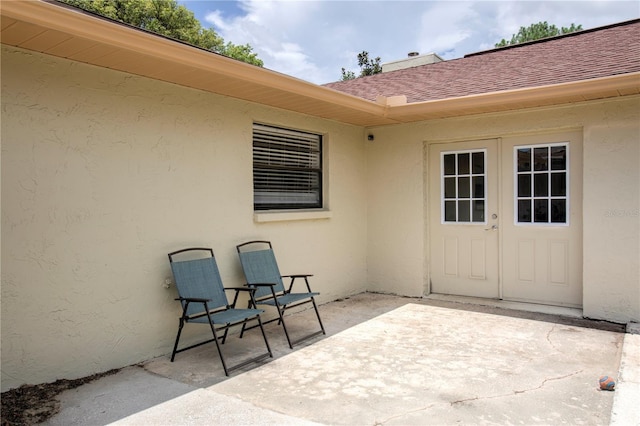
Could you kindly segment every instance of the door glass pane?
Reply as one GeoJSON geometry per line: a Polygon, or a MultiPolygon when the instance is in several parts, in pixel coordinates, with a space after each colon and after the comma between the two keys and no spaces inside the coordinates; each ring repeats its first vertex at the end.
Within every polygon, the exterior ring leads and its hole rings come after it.
{"type": "Polygon", "coordinates": [[[443,161],[444,175],[454,175],[455,173],[455,154],[446,154],[448,155],[444,155],[443,161]]]}
{"type": "Polygon", "coordinates": [[[531,222],[531,201],[529,200],[519,200],[518,203],[518,222],[531,222]]]}
{"type": "Polygon", "coordinates": [[[518,192],[517,197],[531,197],[531,174],[519,174],[518,177],[518,192]]]}
{"type": "Polygon", "coordinates": [[[516,183],[514,194],[516,199],[517,223],[523,223],[550,224],[567,223],[569,203],[567,196],[569,179],[568,164],[568,154],[569,146],[566,142],[561,144],[537,145],[529,147],[516,147],[517,164],[514,171],[516,183]],[[530,158],[532,166],[528,162],[530,158]]]}
{"type": "Polygon", "coordinates": [[[475,176],[472,178],[473,186],[473,190],[472,194],[473,198],[484,198],[484,177],[482,176],[475,176]]]}
{"type": "Polygon", "coordinates": [[[548,170],[548,147],[542,148],[534,148],[534,170],[541,171],[548,170]]]}
{"type": "Polygon", "coordinates": [[[470,222],[470,201],[466,200],[462,200],[458,201],[458,222],[470,222]]]}
{"type": "Polygon", "coordinates": [[[560,173],[551,173],[551,196],[566,196],[566,172],[560,173]]]}
{"type": "Polygon", "coordinates": [[[454,177],[448,177],[444,178],[444,195],[445,199],[456,198],[456,178],[454,177]]]}
{"type": "Polygon", "coordinates": [[[473,208],[472,211],[472,221],[475,222],[484,222],[485,220],[484,214],[485,212],[484,200],[474,200],[472,203],[473,208]]]}
{"type": "Polygon", "coordinates": [[[482,152],[476,152],[472,154],[472,173],[475,174],[484,174],[484,153],[482,152]]]}
{"type": "Polygon", "coordinates": [[[470,166],[470,157],[469,153],[462,153],[458,154],[458,174],[460,175],[469,174],[470,166]]]}
{"type": "Polygon", "coordinates": [[[470,178],[468,177],[459,177],[458,180],[458,198],[470,198],[470,178]]]}
{"type": "Polygon", "coordinates": [[[550,218],[551,223],[566,223],[566,199],[552,199],[551,201],[550,218]]]}
{"type": "Polygon", "coordinates": [[[486,154],[485,150],[472,150],[446,153],[442,154],[441,174],[442,184],[442,222],[462,223],[485,222],[486,194],[486,154]]]}
{"type": "Polygon", "coordinates": [[[517,150],[518,172],[529,171],[531,170],[531,148],[522,148],[517,150]]]}
{"type": "Polygon", "coordinates": [[[534,199],[534,222],[548,222],[548,203],[549,203],[547,199],[534,199]]]}
{"type": "Polygon", "coordinates": [[[444,204],[445,212],[445,221],[448,222],[456,222],[456,202],[454,201],[445,201],[445,206],[444,204]]]}
{"type": "Polygon", "coordinates": [[[548,194],[548,174],[543,173],[541,174],[534,174],[534,196],[538,197],[547,196],[548,194]]]}
{"type": "Polygon", "coordinates": [[[566,170],[566,146],[555,146],[551,148],[551,170],[566,170]]]}

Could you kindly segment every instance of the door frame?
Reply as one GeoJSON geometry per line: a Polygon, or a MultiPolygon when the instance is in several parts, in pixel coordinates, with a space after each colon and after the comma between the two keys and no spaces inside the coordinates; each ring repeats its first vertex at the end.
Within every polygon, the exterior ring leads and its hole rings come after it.
{"type": "MultiPolygon", "coordinates": [[[[539,137],[542,142],[548,136],[578,132],[584,132],[582,127],[567,127],[563,128],[547,129],[540,131],[532,131],[508,133],[493,137],[485,135],[475,138],[471,136],[437,140],[423,140],[423,159],[425,167],[424,186],[424,226],[425,258],[424,262],[425,272],[425,278],[424,295],[433,293],[432,274],[432,249],[431,239],[433,235],[432,220],[434,214],[440,214],[440,208],[432,208],[430,201],[431,194],[432,176],[429,166],[433,160],[430,153],[432,145],[438,144],[445,145],[466,142],[479,142],[487,140],[495,140],[497,145],[497,170],[496,170],[499,188],[496,195],[499,215],[497,235],[498,241],[498,300],[504,300],[504,254],[505,246],[503,225],[504,221],[514,221],[513,217],[508,219],[504,214],[505,210],[504,205],[506,201],[511,202],[509,195],[504,193],[502,189],[505,173],[513,173],[512,169],[506,170],[503,166],[505,155],[513,155],[504,151],[505,139],[535,137],[539,137]]],[[[576,176],[573,171],[569,179],[578,179],[581,190],[584,182],[583,170],[584,166],[580,160],[580,173],[576,176]]],[[[583,145],[584,135],[582,134],[579,141],[569,140],[571,142],[583,145]]],[[[559,302],[551,305],[558,306],[567,306],[559,302]]],[[[580,234],[583,235],[583,229],[579,229],[580,234]]],[[[580,146],[580,152],[584,149],[580,146]]],[[[584,266],[582,262],[580,269],[584,266]]],[[[528,303],[538,303],[536,302],[524,302],[528,303]]]]}
{"type": "MultiPolygon", "coordinates": [[[[507,267],[514,262],[505,263],[512,251],[507,252],[502,258],[501,276],[503,293],[501,299],[518,302],[543,304],[583,309],[583,254],[584,244],[583,219],[583,196],[584,174],[583,153],[584,139],[583,128],[572,127],[551,130],[543,132],[530,132],[505,136],[503,138],[503,152],[509,159],[503,157],[500,167],[504,173],[510,173],[510,176],[501,178],[502,185],[511,184],[510,191],[505,188],[501,188],[502,199],[514,198],[508,206],[503,204],[503,210],[508,210],[513,217],[503,227],[501,238],[501,245],[505,246],[513,244],[515,238],[522,237],[532,226],[535,230],[537,224],[517,224],[516,190],[517,186],[515,173],[517,164],[515,153],[516,148],[524,146],[551,146],[567,142],[566,168],[567,172],[566,185],[567,207],[566,225],[540,224],[535,235],[547,234],[547,238],[538,239],[536,243],[544,242],[549,250],[551,243],[567,241],[566,286],[554,283],[550,277],[550,269],[546,271],[547,279],[535,280],[536,285],[548,286],[548,291],[526,295],[522,293],[518,295],[513,294],[518,284],[507,267]],[[565,236],[551,235],[564,232],[565,236]],[[517,235],[518,229],[522,231],[517,235]]],[[[547,254],[546,261],[540,262],[544,257],[536,257],[538,263],[547,264],[546,268],[552,268],[548,251],[547,254]]],[[[503,211],[503,217],[507,212],[503,211]]]]}
{"type": "MultiPolygon", "coordinates": [[[[425,182],[423,188],[424,221],[424,240],[425,252],[424,267],[426,271],[425,278],[424,294],[428,295],[432,293],[432,269],[431,264],[432,260],[431,241],[433,231],[431,226],[433,213],[431,208],[430,197],[431,197],[430,188],[432,184],[431,178],[430,165],[432,160],[430,152],[431,145],[441,145],[445,146],[460,143],[475,142],[480,143],[484,141],[495,141],[496,145],[497,179],[496,197],[497,211],[500,216],[498,217],[497,242],[498,246],[497,261],[497,269],[498,299],[491,298],[487,300],[502,300],[503,296],[502,269],[502,251],[503,249],[501,228],[500,224],[502,220],[501,215],[503,199],[500,189],[500,184],[502,176],[502,167],[500,167],[502,159],[502,137],[485,137],[476,138],[460,138],[441,140],[425,140],[423,143],[423,157],[425,174],[424,178],[425,182]]],[[[440,208],[437,209],[438,218],[440,218],[440,208]]]]}

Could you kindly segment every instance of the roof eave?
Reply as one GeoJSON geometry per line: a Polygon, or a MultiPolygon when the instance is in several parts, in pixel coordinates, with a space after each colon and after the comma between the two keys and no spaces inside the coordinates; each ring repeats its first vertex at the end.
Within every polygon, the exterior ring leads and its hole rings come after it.
{"type": "Polygon", "coordinates": [[[432,119],[478,114],[575,103],[624,96],[640,94],[640,72],[626,74],[529,88],[510,90],[436,100],[387,107],[387,116],[393,120],[406,123],[432,119]]]}
{"type": "Polygon", "coordinates": [[[219,55],[205,50],[58,4],[41,0],[37,1],[0,1],[0,13],[2,20],[1,42],[5,44],[188,87],[286,110],[360,126],[377,126],[451,117],[572,103],[640,93],[640,72],[575,82],[406,104],[399,102],[382,104],[219,55]]]}
{"type": "Polygon", "coordinates": [[[103,48],[111,48],[110,59],[103,58],[78,61],[191,87],[276,107],[360,125],[365,125],[372,121],[382,124],[391,123],[390,119],[384,117],[384,108],[374,102],[350,95],[283,74],[236,60],[193,46],[143,31],[133,27],[95,16],[76,9],[45,1],[8,1],[0,3],[0,13],[2,17],[2,43],[57,56],[75,58],[56,53],[42,35],[49,32],[67,40],[77,40],[103,48]],[[153,75],[159,73],[157,64],[146,67],[142,60],[135,64],[121,58],[136,56],[143,58],[153,58],[160,63],[206,73],[210,78],[209,84],[191,84],[174,75],[165,72],[162,79],[153,75]],[[223,84],[216,85],[211,82],[217,79],[230,80],[238,86],[223,84]],[[252,99],[248,94],[262,93],[262,99],[252,99]],[[33,41],[39,35],[42,41],[33,41]]]}

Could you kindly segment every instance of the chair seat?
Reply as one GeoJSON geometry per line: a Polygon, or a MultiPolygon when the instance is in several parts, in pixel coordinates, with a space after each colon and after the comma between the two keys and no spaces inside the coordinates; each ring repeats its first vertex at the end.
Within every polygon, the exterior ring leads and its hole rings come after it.
{"type": "MultiPolygon", "coordinates": [[[[265,311],[258,309],[228,309],[228,310],[212,314],[211,316],[213,324],[229,324],[243,321],[249,318],[252,318],[265,311]]],[[[188,322],[203,323],[208,323],[208,319],[206,315],[203,316],[189,319],[188,322]]]]}
{"type": "Polygon", "coordinates": [[[278,321],[282,326],[288,342],[291,349],[296,344],[316,336],[320,333],[326,334],[320,316],[315,299],[320,293],[312,292],[307,278],[313,275],[306,274],[290,275],[284,276],[290,279],[289,291],[293,290],[296,279],[300,279],[302,287],[298,285],[295,290],[308,292],[287,293],[282,280],[283,276],[280,272],[271,243],[267,241],[250,241],[236,246],[246,281],[247,286],[255,288],[254,298],[249,302],[249,307],[253,307],[269,305],[278,309],[278,321]],[[321,330],[294,341],[291,340],[284,318],[285,309],[296,307],[308,303],[312,303],[321,330]]]}
{"type": "MultiPolygon", "coordinates": [[[[290,293],[279,296],[277,296],[278,303],[281,305],[288,305],[297,302],[301,300],[308,299],[319,295],[319,293],[311,292],[307,293],[290,293]]],[[[271,299],[266,299],[261,301],[257,301],[257,304],[263,304],[268,305],[275,306],[276,304],[273,298],[269,298],[271,299]]]]}
{"type": "Polygon", "coordinates": [[[251,292],[251,298],[254,291],[244,288],[225,288],[223,284],[212,248],[194,247],[176,251],[168,254],[172,272],[178,293],[180,302],[182,306],[182,314],[179,319],[179,326],[170,362],[174,362],[176,354],[211,342],[215,343],[226,377],[232,371],[273,356],[259,315],[265,311],[250,306],[246,309],[235,309],[236,303],[240,292],[251,292]],[[266,352],[256,356],[249,357],[243,361],[231,366],[227,365],[221,346],[225,343],[230,329],[235,326],[242,325],[241,337],[248,322],[257,323],[254,327],[259,327],[266,347],[266,352]],[[186,323],[206,324],[210,329],[213,337],[179,348],[179,343],[183,328],[186,323]],[[235,290],[235,295],[231,305],[225,291],[235,290]],[[217,334],[222,331],[221,337],[217,334]]]}

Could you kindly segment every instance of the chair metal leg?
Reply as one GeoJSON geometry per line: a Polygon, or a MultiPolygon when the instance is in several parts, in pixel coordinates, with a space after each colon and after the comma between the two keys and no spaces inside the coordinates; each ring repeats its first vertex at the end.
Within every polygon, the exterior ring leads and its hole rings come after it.
{"type": "Polygon", "coordinates": [[[318,308],[314,298],[312,296],[310,301],[312,302],[321,330],[310,334],[294,341],[291,340],[284,320],[284,314],[286,310],[286,306],[276,305],[279,313],[279,325],[281,322],[288,342],[291,349],[297,344],[317,336],[321,334],[326,335],[325,329],[321,320],[318,308]]]}
{"type": "MultiPolygon", "coordinates": [[[[261,320],[259,315],[256,315],[255,319],[258,321],[267,350],[267,353],[252,358],[230,367],[227,367],[217,335],[215,326],[211,317],[207,311],[207,315],[209,319],[209,323],[214,337],[214,339],[224,371],[226,376],[229,376],[229,372],[249,364],[269,357],[273,357],[261,320]]],[[[225,342],[229,329],[233,325],[227,324],[224,328],[224,334],[222,340],[222,345],[225,342]]],[[[243,324],[243,328],[246,322],[254,318],[245,318],[243,324]]]]}
{"type": "Polygon", "coordinates": [[[239,337],[239,338],[243,338],[244,332],[245,332],[246,324],[247,323],[243,323],[239,337]]]}
{"type": "Polygon", "coordinates": [[[322,322],[320,316],[318,308],[314,298],[313,297],[311,298],[316,314],[317,318],[319,322],[322,332],[322,334],[326,335],[326,333],[322,322]]]}
{"type": "Polygon", "coordinates": [[[281,307],[277,303],[277,308],[279,315],[279,319],[278,324],[282,324],[285,335],[289,345],[290,349],[293,349],[293,345],[289,336],[284,319],[284,313],[285,307],[281,307]]]}
{"type": "MultiPolygon", "coordinates": [[[[246,327],[246,322],[244,322],[242,326],[242,327],[239,338],[243,338],[243,337],[245,330],[249,330],[246,327]]],[[[248,309],[251,309],[252,307],[252,302],[253,301],[249,300],[247,306],[248,309]]]]}
{"type": "MultiPolygon", "coordinates": [[[[266,335],[260,316],[258,315],[257,319],[260,327],[263,338],[268,351],[269,357],[273,357],[268,341],[266,335]]],[[[244,323],[243,326],[244,328],[244,323]]]]}
{"type": "Polygon", "coordinates": [[[228,325],[225,329],[222,339],[222,343],[223,345],[226,341],[226,339],[228,335],[229,328],[228,325]]]}
{"type": "Polygon", "coordinates": [[[214,339],[220,359],[226,376],[229,376],[229,374],[220,345],[215,328],[215,327],[210,317],[209,316],[209,321],[210,325],[214,338],[214,339]]]}
{"type": "Polygon", "coordinates": [[[181,317],[180,320],[179,329],[178,331],[175,342],[171,358],[171,362],[174,362],[175,356],[177,352],[177,349],[182,330],[184,326],[184,321],[181,317]]]}
{"type": "Polygon", "coordinates": [[[260,327],[262,334],[267,350],[267,352],[252,358],[248,359],[235,365],[225,368],[225,372],[227,373],[243,367],[252,363],[260,361],[267,358],[274,358],[272,353],[259,315],[254,318],[249,318],[244,321],[246,322],[255,319],[258,321],[258,324],[253,327],[260,327]]]}
{"type": "Polygon", "coordinates": [[[282,317],[284,316],[284,312],[286,311],[286,306],[283,306],[282,309],[282,314],[283,315],[279,316],[277,325],[281,325],[283,321],[282,317]]]}

